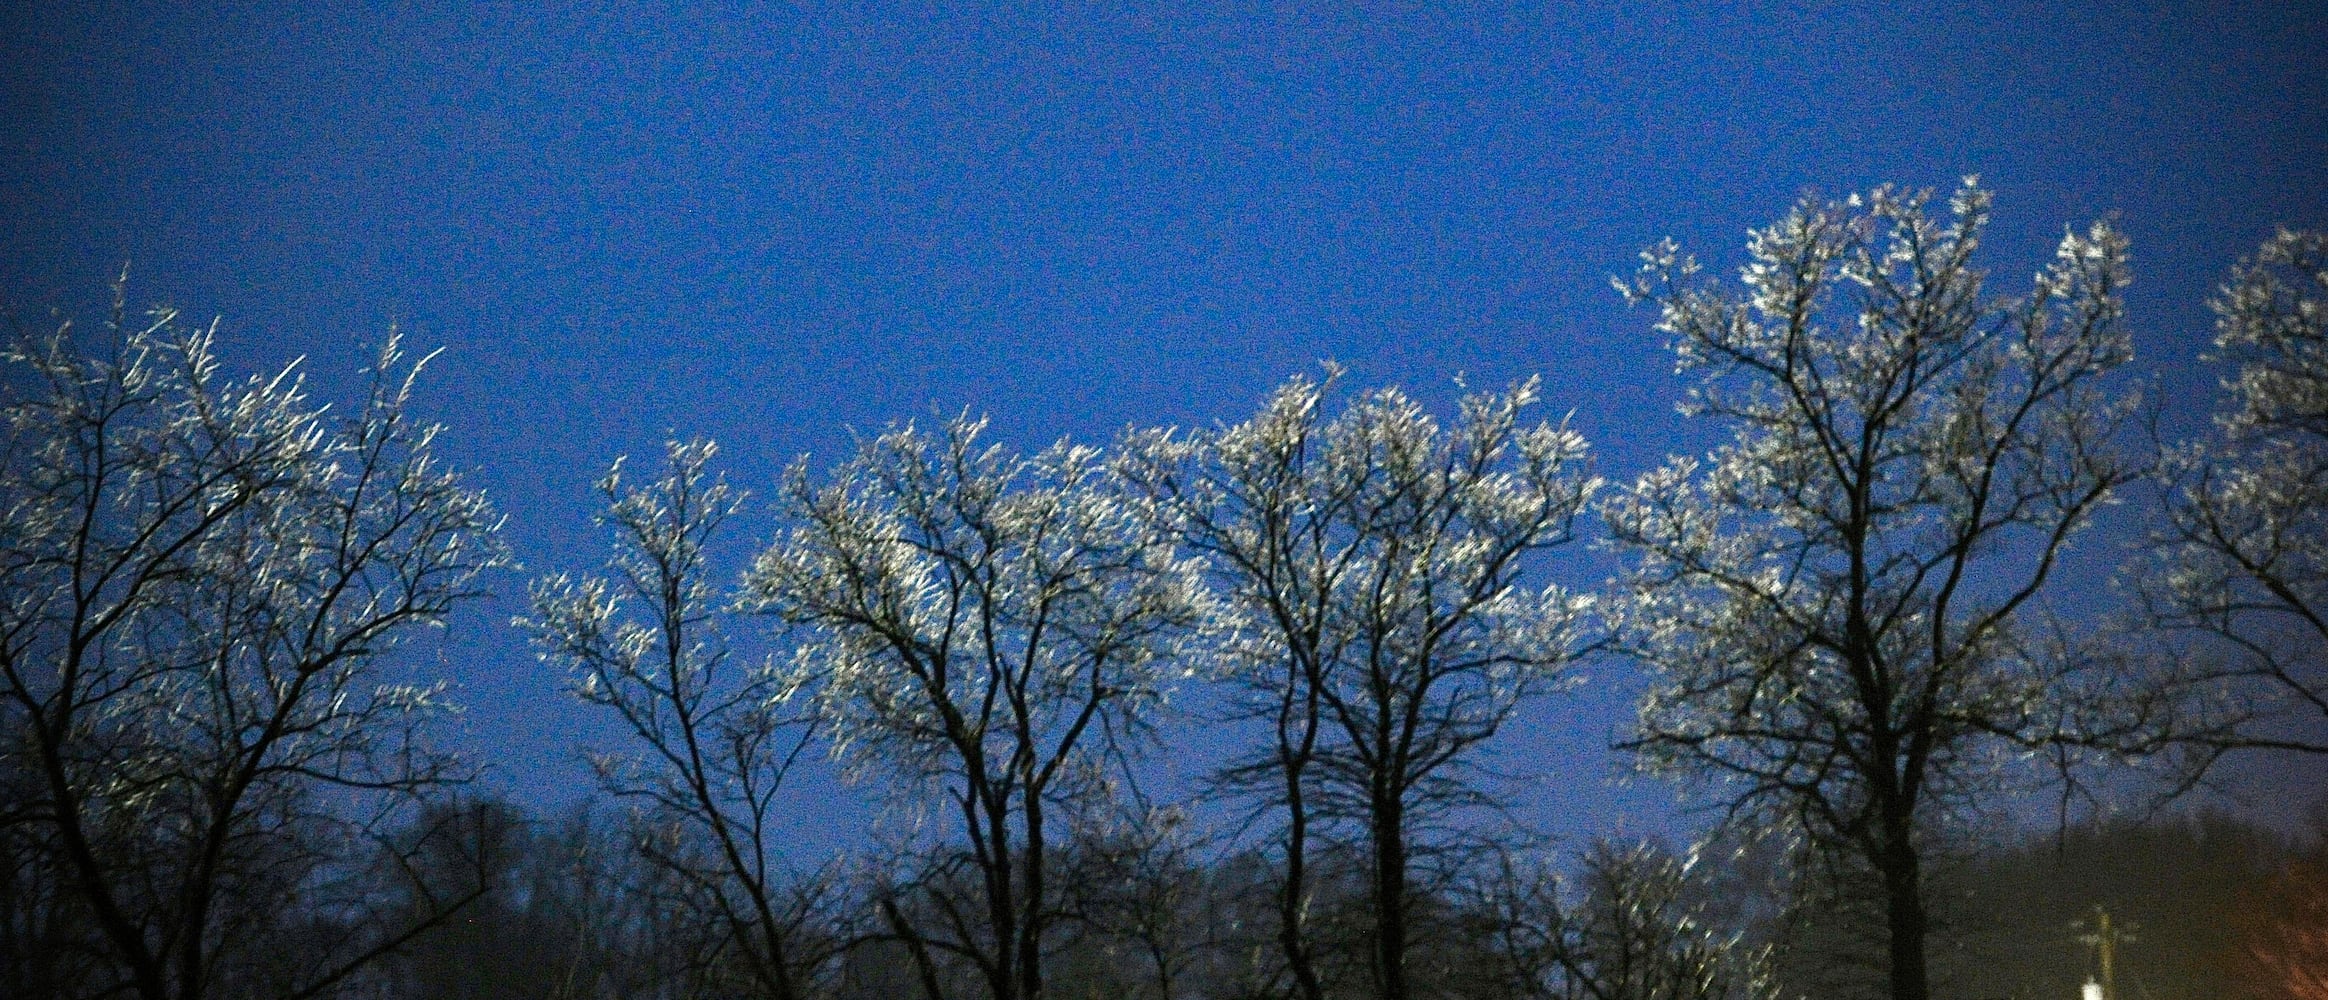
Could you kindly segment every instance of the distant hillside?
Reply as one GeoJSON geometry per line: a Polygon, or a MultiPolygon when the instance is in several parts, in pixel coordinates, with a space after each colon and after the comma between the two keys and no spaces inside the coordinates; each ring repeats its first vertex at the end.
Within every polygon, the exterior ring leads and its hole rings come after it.
{"type": "MultiPolygon", "coordinates": [[[[2311,928],[2316,939],[2328,906],[2328,850],[2319,836],[2304,842],[2227,817],[2213,816],[2147,823],[2116,821],[2072,829],[2063,836],[2034,835],[2000,850],[1983,850],[1943,866],[1933,876],[1934,919],[1942,927],[1934,942],[1935,996],[1944,1000],[2074,1000],[2085,977],[2095,973],[2093,949],[2078,938],[2090,929],[2095,906],[2107,907],[2114,925],[2130,934],[2117,952],[2117,984],[2121,1000],[2300,1000],[2321,995],[2287,983],[2289,976],[2308,973],[2328,983],[2327,953],[2294,955],[2295,968],[2270,969],[2250,955],[2251,946],[2283,951],[2322,941],[2289,942],[2292,929],[2311,928]]],[[[1779,972],[1787,994],[1834,1000],[1881,993],[1881,921],[1824,891],[1803,900],[1765,932],[1781,946],[1779,972]]]]}

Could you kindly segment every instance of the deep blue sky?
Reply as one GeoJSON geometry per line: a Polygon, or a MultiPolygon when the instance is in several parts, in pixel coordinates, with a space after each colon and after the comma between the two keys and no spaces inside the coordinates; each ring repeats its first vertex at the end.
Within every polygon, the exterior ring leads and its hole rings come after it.
{"type": "MultiPolygon", "coordinates": [[[[835,455],[855,429],[969,406],[1027,447],[1067,434],[1098,441],[1127,423],[1202,423],[1244,415],[1273,383],[1331,356],[1365,385],[1397,383],[1444,402],[1459,371],[1481,386],[1542,372],[1550,412],[1573,409],[1610,475],[1625,479],[1704,439],[1682,437],[1664,345],[1607,287],[1641,245],[1670,233],[1727,271],[1745,235],[1808,187],[1838,194],[1884,181],[1943,188],[1974,171],[1998,192],[1988,259],[2003,292],[2023,285],[2064,225],[2115,212],[2134,240],[2140,361],[2186,427],[2212,405],[2204,299],[2230,263],[2282,225],[2328,227],[2328,10],[2300,5],[1585,4],[1448,13],[1440,3],[1318,14],[1306,7],[957,9],[943,16],[808,5],[676,12],[659,5],[267,4],[214,14],[207,5],[34,3],[0,12],[0,296],[24,313],[58,304],[92,319],[110,270],[131,261],[135,296],[223,316],[229,357],[254,369],[306,354],[326,393],[338,392],[393,317],[422,345],[448,348],[423,388],[428,407],[449,425],[445,448],[510,513],[510,541],[532,569],[576,567],[596,557],[589,484],[617,454],[652,453],[670,433],[719,438],[737,483],[764,491],[791,455],[835,455]]],[[[462,741],[546,802],[585,781],[570,747],[600,731],[504,626],[507,602],[464,616],[444,653],[467,706],[462,741]]],[[[1516,759],[1550,775],[1530,814],[1575,832],[1657,811],[1655,793],[1607,794],[1601,742],[1622,721],[1622,669],[1606,666],[1603,685],[1539,711],[1516,759]]]]}

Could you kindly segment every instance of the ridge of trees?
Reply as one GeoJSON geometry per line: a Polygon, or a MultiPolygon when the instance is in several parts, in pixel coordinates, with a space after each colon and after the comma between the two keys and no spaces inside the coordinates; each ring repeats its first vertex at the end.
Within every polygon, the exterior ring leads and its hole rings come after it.
{"type": "Polygon", "coordinates": [[[1976,259],[1990,200],[1969,178],[1946,202],[1889,187],[1837,201],[1808,197],[1752,238],[1736,284],[1711,280],[1673,243],[1651,247],[1623,293],[1653,306],[1692,387],[1688,412],[1728,428],[1728,443],[1609,487],[1568,425],[1535,418],[1536,381],[1466,396],[1446,420],[1395,388],[1349,389],[1342,371],[1285,381],[1250,418],[1204,430],[1131,428],[1111,444],[1015,451],[972,416],[889,427],[830,470],[796,462],[773,488],[776,533],[728,570],[745,494],[722,479],[713,443],[674,441],[652,471],[618,462],[599,483],[610,544],[597,572],[541,576],[517,626],[626,737],[591,753],[606,803],[548,821],[462,789],[467,772],[427,742],[442,691],[402,681],[396,652],[473,597],[507,560],[492,507],[432,456],[439,429],[408,416],[421,370],[391,335],[345,415],[311,400],[296,369],[239,381],[220,371],[212,328],[130,313],[122,282],[103,331],[18,331],[0,392],[0,992],[25,996],[995,997],[1520,997],[1637,1000],[2053,995],[2064,967],[2052,924],[2102,902],[2164,933],[2145,989],[2213,981],[2256,1000],[2318,993],[2328,892],[2319,850],[2226,821],[2065,828],[2053,842],[1979,846],[1999,793],[2091,794],[2154,763],[2168,795],[2199,785],[2225,753],[2328,754],[2328,330],[2328,236],[2283,231],[2237,267],[2215,301],[2228,407],[2203,439],[2148,451],[2131,431],[2126,240],[2104,222],[2068,232],[2027,291],[2000,298],[1976,259]],[[1562,857],[1501,818],[1509,788],[1485,762],[1522,705],[1563,690],[1586,659],[1639,667],[1650,682],[1624,750],[1720,807],[1699,845],[1597,841],[1562,857]],[[2126,571],[2137,613],[2108,636],[2050,616],[2046,599],[2067,546],[2145,478],[2160,487],[2154,548],[2126,571]],[[791,850],[797,763],[827,752],[922,822],[851,858],[806,867],[791,850]],[[1243,822],[1210,830],[1185,803],[1151,802],[1137,776],[1179,726],[1175,689],[1214,692],[1214,731],[1245,739],[1199,793],[1243,822]],[[1628,567],[1604,594],[1572,591],[1550,570],[1597,526],[1628,567]],[[2136,872],[2207,872],[2166,906],[2136,872]]]}

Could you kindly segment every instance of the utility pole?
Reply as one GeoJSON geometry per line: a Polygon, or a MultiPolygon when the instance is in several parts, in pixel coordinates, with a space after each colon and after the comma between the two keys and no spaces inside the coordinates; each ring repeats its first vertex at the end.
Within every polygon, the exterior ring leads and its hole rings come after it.
{"type": "MultiPolygon", "coordinates": [[[[2079,942],[2095,948],[2101,987],[2102,1000],[2119,1000],[2115,986],[2115,963],[2117,944],[2134,942],[2133,924],[2114,925],[2110,915],[2104,906],[2096,904],[2093,911],[2092,930],[2079,936],[2079,942]]],[[[2083,930],[2088,922],[2081,920],[2072,925],[2083,930]]]]}

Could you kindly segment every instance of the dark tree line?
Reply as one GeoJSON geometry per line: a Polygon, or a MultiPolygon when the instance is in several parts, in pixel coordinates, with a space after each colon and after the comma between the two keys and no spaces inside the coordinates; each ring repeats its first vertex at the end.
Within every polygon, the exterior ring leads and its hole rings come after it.
{"type": "MultiPolygon", "coordinates": [[[[1504,857],[1460,890],[1415,900],[1417,935],[1433,943],[1410,963],[1410,984],[1422,995],[1465,998],[1661,998],[1880,995],[1886,984],[1880,917],[1814,868],[1792,870],[1764,846],[1680,854],[1653,844],[1600,841],[1555,872],[1542,858],[1504,857]]],[[[2320,843],[2217,816],[2139,822],[2116,820],[2051,831],[2007,833],[2001,842],[1934,867],[1934,994],[2024,1000],[2070,995],[2097,967],[2080,931],[2100,904],[2132,933],[2118,953],[2117,981],[2125,995],[2270,1000],[2310,996],[2320,969],[2319,913],[2328,902],[2320,843]]],[[[746,997],[766,995],[719,914],[674,904],[672,874],[629,841],[637,833],[620,808],[581,808],[556,816],[531,816],[504,801],[469,800],[438,807],[397,832],[397,846],[426,867],[484,890],[457,919],[439,925],[342,984],[346,996],[513,998],[746,997]]],[[[1070,997],[1170,998],[1271,996],[1271,860],[1258,854],[1162,848],[1147,829],[1115,832],[1056,859],[1074,898],[1062,903],[1046,991],[1070,997]]],[[[850,940],[844,905],[818,933],[835,957],[797,985],[813,996],[854,999],[917,995],[923,973],[901,942],[871,935],[850,940]]],[[[1365,868],[1330,866],[1315,926],[1324,967],[1355,969],[1367,961],[1365,868]]],[[[343,933],[319,913],[308,927],[278,931],[270,951],[343,933]]],[[[390,907],[423,913],[432,905],[417,882],[383,895],[390,907]]],[[[29,905],[10,912],[8,958],[17,964],[43,955],[17,946],[29,905]]],[[[965,966],[940,986],[976,996],[985,984],[965,966]]],[[[1329,984],[1328,996],[1375,996],[1368,982],[1329,984]]],[[[868,886],[849,905],[879,906],[868,886]]],[[[14,964],[10,983],[33,982],[14,964]]],[[[935,904],[906,899],[909,913],[935,904]]]]}

